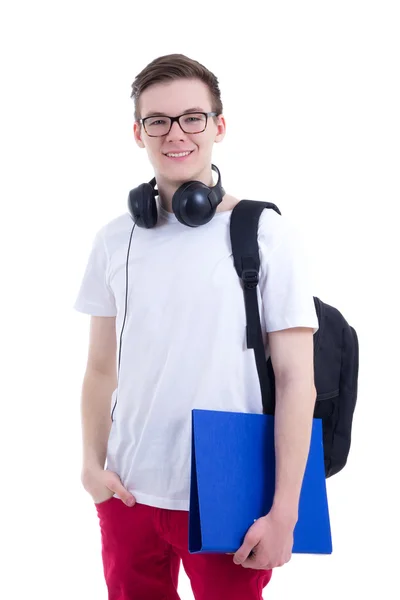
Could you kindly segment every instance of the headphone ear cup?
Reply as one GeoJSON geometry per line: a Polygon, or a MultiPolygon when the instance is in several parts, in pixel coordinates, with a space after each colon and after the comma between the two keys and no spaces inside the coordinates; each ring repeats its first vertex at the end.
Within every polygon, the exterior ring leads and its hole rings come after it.
{"type": "Polygon", "coordinates": [[[216,211],[216,205],[214,208],[209,198],[210,188],[201,182],[197,181],[192,181],[182,184],[175,193],[172,200],[172,208],[175,215],[179,222],[190,227],[197,227],[205,224],[212,219],[216,211]]]}
{"type": "Polygon", "coordinates": [[[150,183],[143,183],[129,192],[128,201],[128,206],[131,217],[139,227],[150,229],[156,225],[158,216],[154,188],[150,183]]]}

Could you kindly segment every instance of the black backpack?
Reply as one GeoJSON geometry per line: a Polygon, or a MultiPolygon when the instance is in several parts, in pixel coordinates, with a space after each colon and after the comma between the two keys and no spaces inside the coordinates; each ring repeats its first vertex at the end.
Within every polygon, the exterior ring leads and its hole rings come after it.
{"type": "MultiPolygon", "coordinates": [[[[337,309],[314,297],[314,301],[320,329],[314,334],[314,378],[317,394],[314,417],[322,420],[325,467],[325,473],[327,478],[339,472],[346,464],[350,448],[353,416],[357,398],[359,359],[359,349],[356,331],[347,322],[337,309]]],[[[254,350],[261,391],[264,414],[275,414],[275,378],[270,357],[266,362],[257,296],[260,263],[257,232],[260,215],[264,209],[272,209],[281,214],[277,206],[271,203],[247,200],[241,200],[233,210],[230,225],[230,234],[235,268],[242,282],[245,302],[247,326],[247,347],[254,350]]]]}

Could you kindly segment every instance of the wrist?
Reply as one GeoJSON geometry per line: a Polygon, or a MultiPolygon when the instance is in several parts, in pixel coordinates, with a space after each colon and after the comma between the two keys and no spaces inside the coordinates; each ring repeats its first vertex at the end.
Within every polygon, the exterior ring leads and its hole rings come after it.
{"type": "Polygon", "coordinates": [[[91,462],[89,463],[84,463],[82,467],[81,474],[81,479],[84,480],[90,479],[93,474],[99,471],[100,471],[104,470],[104,467],[98,462],[91,462]]]}
{"type": "Polygon", "coordinates": [[[298,520],[298,507],[281,503],[274,503],[271,508],[269,515],[276,520],[289,525],[294,528],[298,520]]]}

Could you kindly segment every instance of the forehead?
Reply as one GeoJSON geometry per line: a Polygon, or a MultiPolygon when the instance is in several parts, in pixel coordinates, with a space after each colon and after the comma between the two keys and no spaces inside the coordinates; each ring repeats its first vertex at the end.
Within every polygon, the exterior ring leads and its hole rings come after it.
{"type": "Polygon", "coordinates": [[[189,109],[195,108],[207,112],[211,110],[211,100],[209,90],[206,84],[199,80],[195,79],[180,79],[170,82],[165,82],[154,84],[142,92],[140,99],[140,110],[142,118],[152,114],[160,113],[171,116],[179,115],[189,109]]]}

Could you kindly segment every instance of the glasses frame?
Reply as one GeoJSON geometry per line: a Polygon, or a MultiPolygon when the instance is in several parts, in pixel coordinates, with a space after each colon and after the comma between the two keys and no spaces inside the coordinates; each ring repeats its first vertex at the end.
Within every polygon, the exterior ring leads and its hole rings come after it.
{"type": "Polygon", "coordinates": [[[190,135],[195,135],[204,132],[207,127],[208,121],[208,117],[218,116],[218,112],[208,112],[194,111],[192,112],[185,112],[180,115],[173,117],[166,115],[151,115],[138,121],[143,126],[146,133],[149,137],[163,137],[169,134],[171,130],[173,123],[177,122],[183,133],[190,135]],[[186,116],[192,114],[197,114],[205,116],[206,119],[204,129],[195,133],[191,132],[186,132],[183,128],[179,121],[181,117],[186,116]],[[146,121],[149,119],[153,119],[159,116],[160,117],[169,118],[171,122],[169,130],[165,134],[159,135],[153,135],[149,134],[146,128],[146,121]]]}

